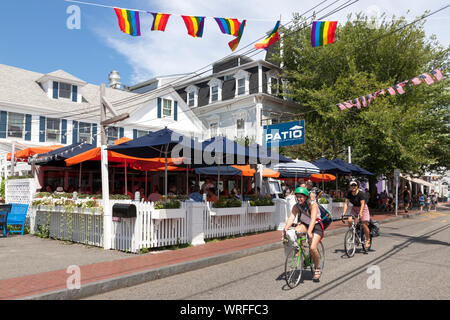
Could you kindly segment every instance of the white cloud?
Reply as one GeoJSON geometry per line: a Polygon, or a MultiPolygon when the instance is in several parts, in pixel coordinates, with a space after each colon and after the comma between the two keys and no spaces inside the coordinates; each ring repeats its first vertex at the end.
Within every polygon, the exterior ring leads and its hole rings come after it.
{"type": "MultiPolygon", "coordinates": [[[[264,36],[266,32],[271,30],[281,15],[284,24],[291,19],[294,12],[302,13],[321,2],[317,0],[313,1],[284,0],[276,2],[272,0],[219,0],[213,1],[173,0],[136,1],[136,8],[172,14],[168,22],[165,32],[154,32],[150,31],[153,19],[151,15],[141,14],[141,37],[131,37],[120,32],[118,28],[113,31],[104,29],[96,31],[107,45],[125,57],[126,61],[131,67],[131,71],[119,70],[133,84],[144,81],[156,76],[192,72],[204,67],[232,53],[227,44],[233,37],[221,33],[215,21],[211,18],[206,20],[203,38],[194,38],[188,35],[181,14],[214,17],[244,18],[248,19],[238,50],[250,45],[244,50],[237,53],[243,53],[252,48],[251,42],[264,36]]],[[[410,22],[427,9],[435,10],[446,4],[439,0],[431,0],[426,2],[401,0],[395,1],[395,6],[388,0],[368,2],[359,2],[327,18],[345,22],[348,14],[352,12],[360,12],[373,13],[375,7],[379,7],[381,12],[386,12],[387,17],[405,15],[410,22]],[[413,9],[407,14],[407,8],[413,9]]],[[[427,30],[437,31],[436,25],[442,25],[446,20],[442,18],[446,14],[445,10],[441,15],[441,20],[433,18],[425,25],[427,30]]],[[[445,45],[449,45],[449,37],[445,31],[437,35],[439,40],[445,45]]],[[[256,59],[264,59],[264,51],[260,50],[259,54],[251,58],[256,59]]],[[[328,2],[315,10],[317,11],[332,2],[328,2]]],[[[330,9],[318,14],[322,15],[330,9]]],[[[342,0],[339,4],[346,2],[342,0]]]]}

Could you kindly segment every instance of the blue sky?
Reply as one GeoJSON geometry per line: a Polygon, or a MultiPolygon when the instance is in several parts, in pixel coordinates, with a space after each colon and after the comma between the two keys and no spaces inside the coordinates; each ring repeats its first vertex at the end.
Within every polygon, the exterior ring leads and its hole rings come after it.
{"type": "MultiPolygon", "coordinates": [[[[77,30],[70,30],[65,26],[69,15],[66,10],[72,3],[61,0],[17,0],[2,2],[0,13],[0,36],[1,40],[0,63],[44,73],[62,69],[88,82],[96,84],[106,82],[110,70],[119,70],[123,83],[131,85],[155,76],[195,71],[231,53],[227,44],[233,37],[221,34],[215,21],[207,18],[203,38],[195,38],[188,36],[179,14],[193,15],[246,18],[248,21],[239,48],[249,44],[273,28],[276,20],[281,16],[284,23],[291,18],[293,12],[301,13],[320,3],[320,0],[279,0],[275,8],[272,0],[115,0],[85,0],[89,2],[126,8],[172,13],[165,32],[150,32],[152,20],[150,15],[142,17],[142,37],[132,37],[122,33],[119,29],[113,9],[77,4],[81,10],[81,28],[77,30]]],[[[388,17],[405,15],[409,22],[428,9],[433,11],[446,5],[446,1],[436,0],[423,1],[415,0],[380,1],[362,0],[357,3],[327,18],[344,22],[349,13],[363,12],[372,14],[386,12],[388,17]]],[[[448,29],[450,12],[450,8],[429,18],[424,27],[428,35],[435,34],[439,42],[446,46],[450,45],[450,34],[448,29]]],[[[263,58],[263,52],[253,58],[263,58]]]]}

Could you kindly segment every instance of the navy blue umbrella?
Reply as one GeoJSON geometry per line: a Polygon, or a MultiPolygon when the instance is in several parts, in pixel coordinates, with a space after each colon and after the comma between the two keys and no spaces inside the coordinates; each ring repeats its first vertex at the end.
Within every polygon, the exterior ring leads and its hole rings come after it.
{"type": "Polygon", "coordinates": [[[351,170],[346,166],[344,166],[336,162],[329,160],[325,158],[320,158],[312,162],[315,166],[319,167],[320,171],[323,172],[337,174],[347,174],[351,173],[351,170]]]}
{"type": "Polygon", "coordinates": [[[211,175],[216,175],[220,173],[222,175],[239,175],[239,177],[242,173],[242,171],[238,169],[231,166],[220,166],[220,172],[218,166],[214,166],[216,167],[203,167],[195,168],[194,171],[196,174],[211,175]]]}
{"type": "Polygon", "coordinates": [[[51,151],[47,153],[37,155],[31,159],[30,163],[43,166],[66,166],[65,160],[87,151],[91,149],[95,148],[95,146],[88,143],[81,142],[77,143],[57,149],[51,151]]]}
{"type": "Polygon", "coordinates": [[[354,175],[373,175],[374,177],[374,174],[354,164],[350,163],[348,163],[340,159],[336,158],[332,160],[330,160],[342,166],[346,166],[351,172],[354,175]]]}

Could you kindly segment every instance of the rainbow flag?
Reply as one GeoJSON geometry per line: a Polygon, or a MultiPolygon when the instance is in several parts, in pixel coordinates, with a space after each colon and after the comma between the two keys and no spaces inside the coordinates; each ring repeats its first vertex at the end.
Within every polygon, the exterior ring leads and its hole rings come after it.
{"type": "Polygon", "coordinates": [[[237,19],[221,18],[214,18],[218,24],[220,29],[222,33],[231,35],[235,36],[238,36],[239,29],[241,24],[237,19]]]}
{"type": "Polygon", "coordinates": [[[312,27],[311,39],[312,47],[316,47],[321,46],[335,42],[335,32],[337,25],[337,21],[314,21],[312,27]]]}
{"type": "Polygon", "coordinates": [[[140,28],[140,24],[139,13],[138,11],[126,10],[127,9],[114,8],[115,11],[118,19],[119,26],[122,32],[126,33],[133,36],[139,36],[141,35],[140,28]]]}
{"type": "Polygon", "coordinates": [[[204,26],[205,17],[193,16],[182,16],[184,15],[180,16],[183,18],[185,24],[188,31],[188,34],[192,36],[193,37],[202,37],[204,26]]]}
{"type": "Polygon", "coordinates": [[[238,46],[240,41],[246,24],[246,20],[243,20],[241,24],[240,22],[240,26],[238,30],[237,37],[228,43],[229,46],[232,51],[234,51],[238,46]]]}
{"type": "Polygon", "coordinates": [[[268,37],[260,42],[255,44],[254,47],[257,49],[266,49],[279,40],[279,31],[280,21],[277,21],[277,22],[274,28],[268,36],[268,37]]]}
{"type": "Polygon", "coordinates": [[[153,15],[154,19],[151,30],[154,31],[165,31],[165,30],[170,14],[157,13],[149,12],[153,15]]]}

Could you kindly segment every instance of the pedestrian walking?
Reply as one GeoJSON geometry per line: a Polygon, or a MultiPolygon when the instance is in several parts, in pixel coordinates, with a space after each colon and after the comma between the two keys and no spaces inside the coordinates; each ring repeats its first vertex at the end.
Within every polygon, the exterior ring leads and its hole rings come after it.
{"type": "Polygon", "coordinates": [[[409,207],[411,203],[411,193],[409,189],[408,185],[405,185],[403,192],[403,196],[404,208],[405,212],[408,212],[409,207]]]}

